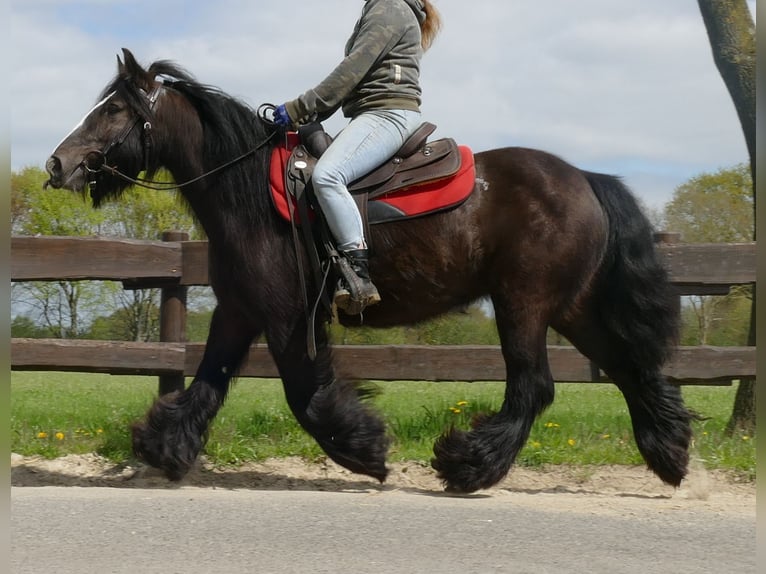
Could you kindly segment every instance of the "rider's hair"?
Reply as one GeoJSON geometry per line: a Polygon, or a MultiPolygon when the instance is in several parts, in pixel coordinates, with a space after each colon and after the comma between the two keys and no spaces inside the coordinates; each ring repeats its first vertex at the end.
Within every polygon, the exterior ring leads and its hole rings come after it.
{"type": "Polygon", "coordinates": [[[426,19],[421,25],[421,44],[424,50],[428,50],[435,39],[442,25],[441,16],[430,0],[423,0],[426,14],[426,19]]]}

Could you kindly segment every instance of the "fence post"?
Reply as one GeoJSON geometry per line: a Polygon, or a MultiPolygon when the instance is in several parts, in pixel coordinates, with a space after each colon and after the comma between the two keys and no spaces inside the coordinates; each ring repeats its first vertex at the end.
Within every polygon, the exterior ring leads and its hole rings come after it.
{"type": "MultiPolygon", "coordinates": [[[[160,317],[160,342],[186,342],[187,298],[187,287],[179,285],[161,288],[160,317]]],[[[172,392],[184,390],[185,384],[185,378],[183,373],[177,374],[159,375],[159,396],[172,392]]],[[[179,241],[185,241],[189,239],[188,233],[176,231],[167,231],[162,233],[162,241],[170,242],[179,241]]]]}
{"type": "MultiPolygon", "coordinates": [[[[653,232],[653,237],[655,245],[673,245],[681,243],[682,234],[678,232],[661,231],[653,232]]],[[[680,294],[676,299],[676,309],[680,317],[682,306],[681,302],[683,297],[680,294]]]]}

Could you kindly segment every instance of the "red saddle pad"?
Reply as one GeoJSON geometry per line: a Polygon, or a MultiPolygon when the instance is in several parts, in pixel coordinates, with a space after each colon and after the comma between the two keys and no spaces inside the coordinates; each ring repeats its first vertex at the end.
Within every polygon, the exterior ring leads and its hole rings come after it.
{"type": "MultiPolygon", "coordinates": [[[[461,166],[455,174],[445,178],[399,189],[378,197],[370,202],[383,202],[387,208],[382,210],[370,210],[370,223],[373,224],[410,218],[441,211],[458,206],[469,197],[475,186],[475,168],[473,154],[469,147],[459,146],[461,157],[461,166]],[[374,214],[383,210],[387,216],[382,220],[376,220],[374,214]]],[[[288,140],[288,145],[279,145],[273,149],[270,166],[270,183],[272,199],[275,207],[281,216],[289,222],[288,194],[284,180],[285,169],[292,147],[288,140]]],[[[295,209],[294,198],[290,195],[290,200],[295,209]]],[[[294,210],[294,218],[298,220],[298,212],[294,210]]]]}

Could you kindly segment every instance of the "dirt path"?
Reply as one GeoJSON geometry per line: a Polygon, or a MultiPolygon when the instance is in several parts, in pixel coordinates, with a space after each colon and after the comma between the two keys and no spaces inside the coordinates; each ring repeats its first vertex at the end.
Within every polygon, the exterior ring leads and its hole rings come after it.
{"type": "MultiPolygon", "coordinates": [[[[11,480],[13,486],[88,486],[161,489],[198,488],[277,490],[340,491],[345,490],[439,492],[443,489],[432,468],[416,463],[392,463],[388,481],[382,486],[373,480],[349,472],[333,463],[308,463],[299,458],[272,459],[261,463],[250,463],[230,468],[215,468],[203,461],[180,483],[170,483],[155,470],[144,466],[115,465],[95,455],[73,455],[51,460],[13,454],[11,458],[11,480]]],[[[755,514],[755,483],[738,481],[732,476],[719,472],[710,472],[697,465],[679,490],[663,484],[651,473],[640,467],[606,466],[577,468],[557,466],[540,469],[515,468],[501,484],[481,494],[499,498],[514,496],[522,505],[526,501],[540,509],[551,508],[592,513],[623,514],[638,511],[650,500],[654,509],[691,509],[749,516],[755,514]]]]}

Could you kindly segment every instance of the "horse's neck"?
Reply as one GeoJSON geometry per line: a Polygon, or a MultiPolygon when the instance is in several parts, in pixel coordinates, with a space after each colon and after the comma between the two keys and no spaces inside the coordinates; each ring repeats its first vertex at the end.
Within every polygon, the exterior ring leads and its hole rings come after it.
{"type": "Polygon", "coordinates": [[[160,158],[181,188],[182,195],[206,233],[211,244],[215,243],[230,244],[250,235],[249,231],[256,227],[264,227],[275,219],[268,203],[268,197],[261,206],[250,198],[237,198],[234,194],[254,192],[252,182],[261,177],[268,177],[268,169],[260,174],[263,157],[247,157],[237,162],[239,156],[250,151],[260,154],[270,154],[269,145],[261,150],[235,150],[228,154],[218,153],[214,159],[206,151],[204,127],[197,113],[185,98],[179,98],[174,103],[176,118],[181,116],[185,119],[180,122],[176,119],[168,129],[160,158]]]}

